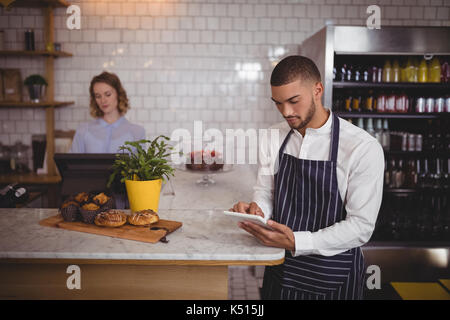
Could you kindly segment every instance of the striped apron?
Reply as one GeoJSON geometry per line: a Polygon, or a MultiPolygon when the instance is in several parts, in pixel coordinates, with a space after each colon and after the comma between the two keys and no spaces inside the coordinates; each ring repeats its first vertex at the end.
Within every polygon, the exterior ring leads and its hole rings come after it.
{"type": "MultiPolygon", "coordinates": [[[[294,130],[291,130],[283,142],[278,157],[279,168],[274,177],[274,209],[272,219],[289,227],[294,231],[306,231],[315,232],[345,219],[346,213],[339,191],[336,172],[339,137],[339,118],[333,114],[331,140],[330,161],[321,161],[300,159],[287,154],[283,153],[285,146],[294,130]]],[[[293,257],[290,251],[286,250],[285,261],[282,265],[266,267],[264,275],[262,294],[262,299],[362,299],[364,280],[364,259],[361,249],[357,247],[333,256],[309,255],[293,257]]]]}

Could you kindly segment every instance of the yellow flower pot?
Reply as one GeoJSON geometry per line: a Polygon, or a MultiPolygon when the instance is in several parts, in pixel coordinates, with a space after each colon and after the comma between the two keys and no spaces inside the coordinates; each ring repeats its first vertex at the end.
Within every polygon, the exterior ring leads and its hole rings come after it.
{"type": "Polygon", "coordinates": [[[126,188],[131,211],[134,212],[142,210],[150,209],[158,213],[158,208],[162,183],[162,178],[157,180],[141,181],[129,180],[125,180],[126,188]]]}

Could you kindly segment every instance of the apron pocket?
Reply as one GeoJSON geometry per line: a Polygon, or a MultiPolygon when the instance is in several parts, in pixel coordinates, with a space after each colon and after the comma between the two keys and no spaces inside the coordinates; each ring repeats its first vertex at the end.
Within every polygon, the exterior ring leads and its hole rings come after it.
{"type": "Polygon", "coordinates": [[[341,292],[343,286],[349,283],[350,277],[354,268],[354,255],[347,252],[334,256],[328,257],[316,255],[293,257],[287,257],[284,264],[282,286],[286,288],[295,289],[327,297],[340,296],[341,292]]]}

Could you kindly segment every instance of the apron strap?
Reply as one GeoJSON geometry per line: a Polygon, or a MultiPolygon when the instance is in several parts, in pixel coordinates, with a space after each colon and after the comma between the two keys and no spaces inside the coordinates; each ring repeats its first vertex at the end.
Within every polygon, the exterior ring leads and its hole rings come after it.
{"type": "Polygon", "coordinates": [[[330,157],[330,161],[337,163],[337,159],[339,143],[339,138],[340,126],[339,119],[335,113],[333,113],[332,124],[331,140],[330,157]]]}
{"type": "Polygon", "coordinates": [[[284,140],[279,150],[278,159],[278,166],[281,162],[281,158],[283,154],[285,147],[291,135],[292,134],[294,129],[291,129],[284,140]]]}

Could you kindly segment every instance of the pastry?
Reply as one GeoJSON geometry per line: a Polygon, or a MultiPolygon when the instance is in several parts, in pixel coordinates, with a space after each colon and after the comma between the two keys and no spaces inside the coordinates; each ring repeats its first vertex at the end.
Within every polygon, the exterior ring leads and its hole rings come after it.
{"type": "Polygon", "coordinates": [[[128,217],[128,222],[133,225],[142,226],[147,226],[151,224],[155,223],[159,221],[159,217],[156,212],[150,209],[139,211],[138,211],[129,216],[128,217]]]}
{"type": "Polygon", "coordinates": [[[103,205],[107,202],[110,198],[102,192],[93,197],[94,202],[102,206],[103,205]]]}
{"type": "Polygon", "coordinates": [[[127,219],[127,215],[122,211],[118,210],[112,210],[112,209],[107,211],[99,213],[95,218],[94,223],[99,226],[112,227],[117,227],[121,226],[126,223],[127,219]]]}
{"type": "Polygon", "coordinates": [[[84,192],[80,192],[82,193],[78,193],[75,197],[75,200],[79,203],[83,203],[88,201],[89,197],[88,193],[84,192]]]}
{"type": "Polygon", "coordinates": [[[93,224],[96,216],[99,212],[100,207],[97,204],[93,203],[85,203],[80,209],[81,214],[82,218],[82,221],[86,223],[93,224]]]}
{"type": "Polygon", "coordinates": [[[99,206],[97,204],[93,203],[88,203],[84,204],[81,208],[84,210],[90,211],[94,210],[98,210],[99,208],[99,206]]]}
{"type": "Polygon", "coordinates": [[[68,200],[63,203],[60,209],[61,214],[65,222],[66,221],[71,222],[79,220],[79,203],[75,201],[71,200],[68,200]]]}

